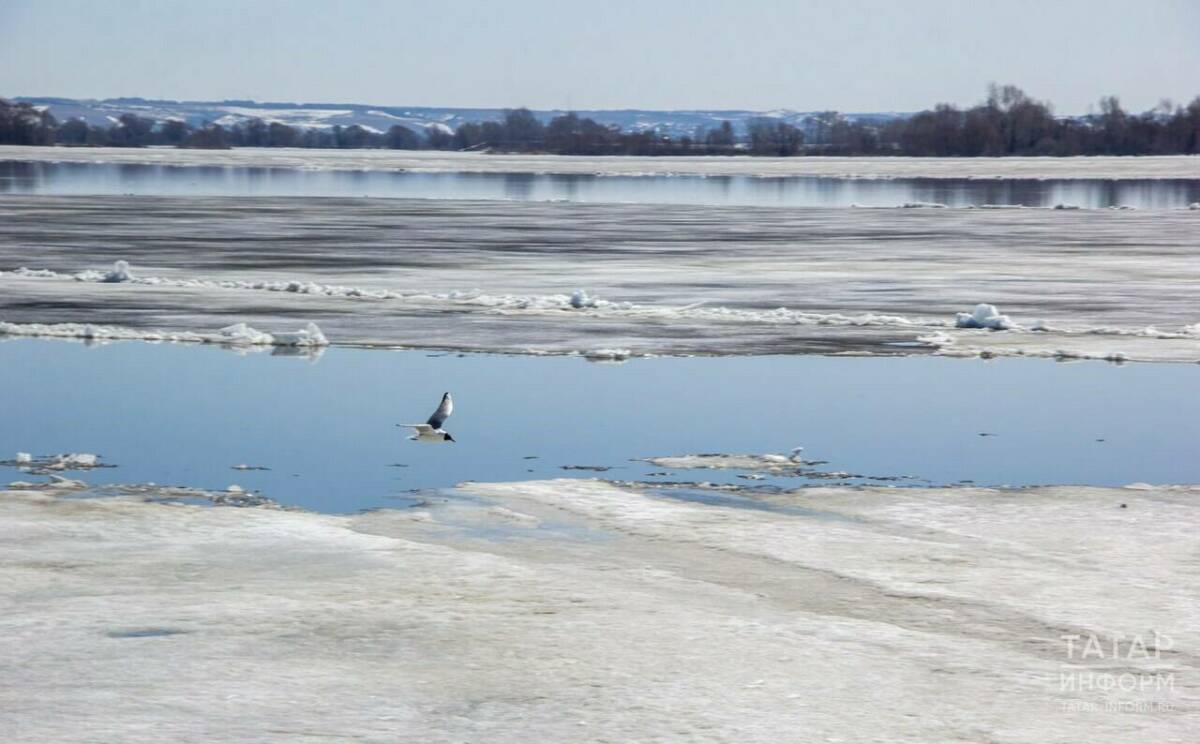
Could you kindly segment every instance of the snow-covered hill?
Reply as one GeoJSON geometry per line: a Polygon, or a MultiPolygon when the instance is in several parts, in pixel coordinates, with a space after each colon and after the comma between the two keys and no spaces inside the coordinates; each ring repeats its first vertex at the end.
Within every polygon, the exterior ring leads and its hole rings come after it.
{"type": "MultiPolygon", "coordinates": [[[[181,119],[194,126],[209,122],[229,125],[255,118],[301,127],[327,128],[337,125],[348,126],[356,124],[379,132],[398,124],[417,130],[430,126],[452,129],[463,123],[500,119],[504,110],[492,108],[444,108],[315,103],[265,103],[241,100],[211,101],[176,101],[123,98],[96,100],[30,97],[16,99],[48,108],[59,121],[81,117],[91,124],[107,126],[123,113],[133,113],[158,120],[181,119]]],[[[669,111],[629,109],[625,110],[583,110],[575,112],[604,124],[614,124],[625,130],[656,130],[674,137],[693,135],[699,127],[714,127],[728,119],[738,131],[744,131],[746,122],[757,117],[777,118],[798,125],[813,112],[782,110],[763,112],[740,110],[703,110],[669,111]]],[[[846,114],[850,120],[886,121],[904,115],[895,113],[846,114]]],[[[544,121],[566,112],[560,110],[536,110],[535,114],[544,121]]]]}

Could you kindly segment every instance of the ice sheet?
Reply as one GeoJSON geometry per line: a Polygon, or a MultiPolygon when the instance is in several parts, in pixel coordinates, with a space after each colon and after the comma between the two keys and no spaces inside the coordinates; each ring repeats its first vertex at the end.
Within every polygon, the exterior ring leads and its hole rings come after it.
{"type": "Polygon", "coordinates": [[[774,209],[385,200],[0,197],[0,321],[19,324],[83,322],[156,333],[209,333],[236,320],[273,331],[315,320],[333,343],[580,354],[617,359],[646,354],[849,353],[1031,353],[1068,358],[1195,361],[1200,358],[1200,314],[1195,301],[1197,211],[912,210],[774,209]],[[1017,331],[954,329],[955,314],[981,303],[1002,307],[1017,331]]]}
{"type": "Polygon", "coordinates": [[[0,584],[4,597],[0,726],[13,741],[289,741],[313,737],[375,741],[913,741],[1189,741],[1198,723],[1196,585],[1188,579],[1197,527],[1194,489],[816,489],[769,498],[809,509],[790,513],[685,502],[596,480],[472,485],[463,494],[418,508],[340,517],[274,509],[236,509],[142,503],[146,495],[83,500],[29,488],[0,494],[0,584]],[[1119,658],[1070,658],[1063,635],[1121,641],[1119,658]],[[1170,688],[1100,691],[1095,679],[1171,679],[1170,688]],[[1132,638],[1158,632],[1158,657],[1125,659],[1132,638]]]}
{"type": "Polygon", "coordinates": [[[8,336],[76,339],[94,342],[133,340],[180,343],[201,343],[240,347],[271,346],[304,348],[329,346],[329,341],[317,325],[311,322],[297,331],[279,331],[272,333],[258,330],[243,322],[235,323],[212,332],[170,331],[99,325],[87,323],[11,323],[0,320],[0,338],[8,336]]]}
{"type": "Polygon", "coordinates": [[[818,176],[857,178],[1070,178],[1115,179],[1200,178],[1200,156],[939,158],[871,157],[803,157],[781,158],[725,156],[672,157],[512,155],[431,151],[337,150],[270,148],[240,148],[226,151],[159,148],[92,148],[9,146],[0,146],[0,159],[45,162],[90,162],[204,166],[274,167],[340,170],[403,170],[425,172],[525,173],[620,175],[770,176],[818,176]]]}

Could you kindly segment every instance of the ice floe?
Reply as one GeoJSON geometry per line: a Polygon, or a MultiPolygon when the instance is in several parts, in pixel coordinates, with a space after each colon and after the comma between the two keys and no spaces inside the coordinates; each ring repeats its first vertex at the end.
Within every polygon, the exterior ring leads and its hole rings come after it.
{"type": "Polygon", "coordinates": [[[793,472],[799,467],[820,464],[820,461],[811,461],[803,459],[798,452],[793,451],[792,455],[772,454],[731,454],[713,453],[650,457],[642,460],[660,467],[679,470],[688,469],[723,469],[757,471],[765,471],[777,474],[793,472]]]}
{"type": "Polygon", "coordinates": [[[91,324],[69,323],[56,323],[52,324],[30,323],[23,324],[0,321],[0,335],[35,337],[70,338],[102,341],[137,340],[182,343],[197,343],[216,344],[236,347],[242,346],[321,347],[329,345],[329,341],[315,323],[309,323],[298,331],[270,333],[258,330],[244,323],[236,323],[211,333],[200,333],[188,331],[173,332],[91,324]]]}
{"type": "MultiPolygon", "coordinates": [[[[237,200],[211,205],[140,203],[138,237],[121,248],[129,277],[106,285],[119,232],[94,228],[66,209],[45,222],[62,228],[5,225],[0,258],[0,318],[13,323],[113,322],[202,335],[236,320],[273,334],[281,317],[318,319],[326,336],[357,345],[581,355],[601,349],[631,350],[639,354],[912,353],[918,338],[947,333],[957,354],[973,348],[1023,345],[1028,352],[1081,351],[1098,359],[1119,351],[1132,360],[1200,360],[1189,326],[1200,322],[1190,298],[1196,211],[1049,213],[1045,210],[977,211],[914,210],[902,220],[884,210],[740,210],[628,205],[590,205],[585,226],[572,209],[536,205],[432,204],[420,208],[309,204],[294,213],[297,227],[365,224],[352,258],[331,238],[286,247],[274,214],[246,207],[247,221],[227,217],[237,200]],[[254,245],[261,262],[247,265],[233,248],[207,243],[202,256],[160,249],[172,237],[182,208],[196,234],[223,233],[254,245]],[[1014,312],[1010,321],[1027,327],[1039,318],[1038,332],[991,334],[953,327],[955,310],[969,310],[980,298],[1014,312]],[[400,252],[381,237],[398,218],[414,225],[414,241],[400,252]],[[76,234],[92,228],[96,247],[66,243],[59,233],[76,234]],[[1113,345],[1106,336],[1153,339],[1156,343],[1113,345]],[[269,297],[238,296],[248,291],[276,293],[269,297]]],[[[97,198],[94,209],[119,209],[97,198]]]]}
{"type": "Polygon", "coordinates": [[[601,176],[687,176],[826,177],[863,179],[923,178],[982,179],[1194,179],[1197,167],[1195,156],[1083,157],[1005,157],[1001,158],[957,157],[753,157],[749,156],[609,157],[465,153],[438,151],[362,150],[323,150],[284,148],[238,148],[230,150],[204,150],[165,148],[88,148],[0,146],[0,159],[24,161],[286,168],[317,170],[563,174],[581,174],[601,176]]]}
{"type": "Polygon", "coordinates": [[[46,475],[67,471],[77,471],[116,467],[115,465],[101,463],[101,457],[93,453],[67,453],[36,456],[28,452],[16,452],[14,459],[8,460],[0,460],[0,465],[19,468],[23,471],[33,474],[46,475]]]}
{"type": "MultiPolygon", "coordinates": [[[[673,319],[688,319],[776,324],[847,326],[889,326],[906,327],[940,323],[930,319],[917,319],[882,313],[865,313],[854,315],[791,310],[785,307],[764,310],[706,305],[702,302],[680,307],[639,304],[629,302],[604,300],[581,288],[568,294],[533,295],[490,294],[480,290],[405,294],[397,291],[291,280],[209,280],[200,278],[130,277],[124,280],[129,283],[161,287],[202,288],[271,291],[337,297],[403,301],[413,303],[445,303],[471,305],[503,311],[540,311],[585,310],[630,317],[673,319]]],[[[68,279],[87,282],[102,282],[117,270],[105,272],[90,270],[73,275],[47,270],[22,268],[10,273],[29,278],[68,279]]]]}
{"type": "Polygon", "coordinates": [[[233,741],[291,741],[298,730],[349,739],[474,740],[485,730],[489,742],[615,740],[776,742],[780,731],[801,731],[810,740],[894,741],[899,730],[915,742],[967,737],[1028,744],[1050,740],[1128,741],[1131,730],[1150,741],[1187,741],[1194,728],[1188,679],[1200,640],[1188,619],[1197,599],[1189,575],[1197,530],[1196,489],[992,489],[818,488],[771,497],[778,510],[747,509],[732,501],[702,505],[594,480],[465,485],[459,498],[417,509],[331,515],[265,508],[242,510],[192,507],[186,493],[146,490],[104,499],[59,498],[68,488],[15,487],[0,497],[0,548],[9,600],[0,618],[0,664],[8,671],[0,727],[19,741],[78,741],[82,719],[89,739],[127,742],[169,730],[176,740],[212,738],[214,706],[231,705],[239,712],[220,723],[220,737],[233,741]],[[1161,654],[1081,663],[1067,655],[1062,635],[1096,637],[1105,649],[1152,629],[1166,639],[1161,654]],[[1110,673],[1142,679],[1175,674],[1173,687],[1098,690],[1095,676],[1110,673]],[[1172,706],[1142,714],[1123,706],[1172,706]],[[163,700],[212,701],[164,708],[163,700]]]}

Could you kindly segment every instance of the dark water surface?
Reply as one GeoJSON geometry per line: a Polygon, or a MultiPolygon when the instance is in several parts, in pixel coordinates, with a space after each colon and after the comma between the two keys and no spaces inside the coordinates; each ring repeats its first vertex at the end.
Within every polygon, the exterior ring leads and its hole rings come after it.
{"type": "MultiPolygon", "coordinates": [[[[790,487],[833,482],[897,484],[870,477],[916,476],[899,485],[975,481],[983,485],[1175,483],[1200,483],[1195,444],[1200,435],[1200,365],[1060,364],[1045,360],[965,360],[929,357],[862,358],[803,356],[638,359],[622,365],[592,364],[579,358],[441,354],[332,348],[317,360],[258,353],[240,355],[221,348],[133,343],[93,346],[59,341],[16,339],[0,343],[0,384],[5,391],[0,428],[0,460],[17,453],[96,452],[116,467],[71,474],[93,483],[156,483],[222,489],[234,483],[286,503],[334,513],[409,503],[412,489],[446,487],[465,480],[494,481],[557,477],[595,477],[656,481],[705,481],[790,487]],[[785,453],[800,444],[810,459],[828,460],[817,471],[848,471],[851,477],[738,479],[739,471],[664,469],[632,458],[695,453],[785,453]],[[458,443],[430,446],[409,441],[396,423],[425,420],[445,389],[453,392],[458,407],[447,426],[458,443]],[[234,471],[236,463],[271,469],[234,471]]],[[[0,482],[39,478],[0,466],[0,482]]]]}
{"type": "Polygon", "coordinates": [[[977,205],[1015,205],[1045,207],[1067,204],[1088,208],[1128,206],[1144,209],[1181,208],[1200,200],[1200,179],[935,179],[929,178],[855,179],[824,177],[603,176],[514,173],[438,173],[316,170],[246,167],[170,166],[151,164],[0,162],[0,193],[68,195],[305,196],[512,200],[816,207],[862,206],[890,207],[919,202],[938,203],[953,207],[977,205]]]}

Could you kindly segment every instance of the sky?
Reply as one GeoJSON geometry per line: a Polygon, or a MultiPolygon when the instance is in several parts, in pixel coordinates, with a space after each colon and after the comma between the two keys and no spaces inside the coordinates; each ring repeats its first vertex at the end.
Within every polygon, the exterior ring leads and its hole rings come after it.
{"type": "Polygon", "coordinates": [[[587,3],[564,0],[420,0],[0,0],[0,96],[139,97],[190,100],[252,99],[261,101],[338,102],[457,107],[597,108],[916,111],[944,101],[966,106],[983,100],[988,82],[1014,83],[1063,114],[1086,113],[1102,95],[1117,95],[1128,110],[1144,111],[1166,98],[1183,103],[1200,94],[1200,3],[1196,0],[1006,0],[1002,2],[742,0],[607,0],[587,3]]]}

